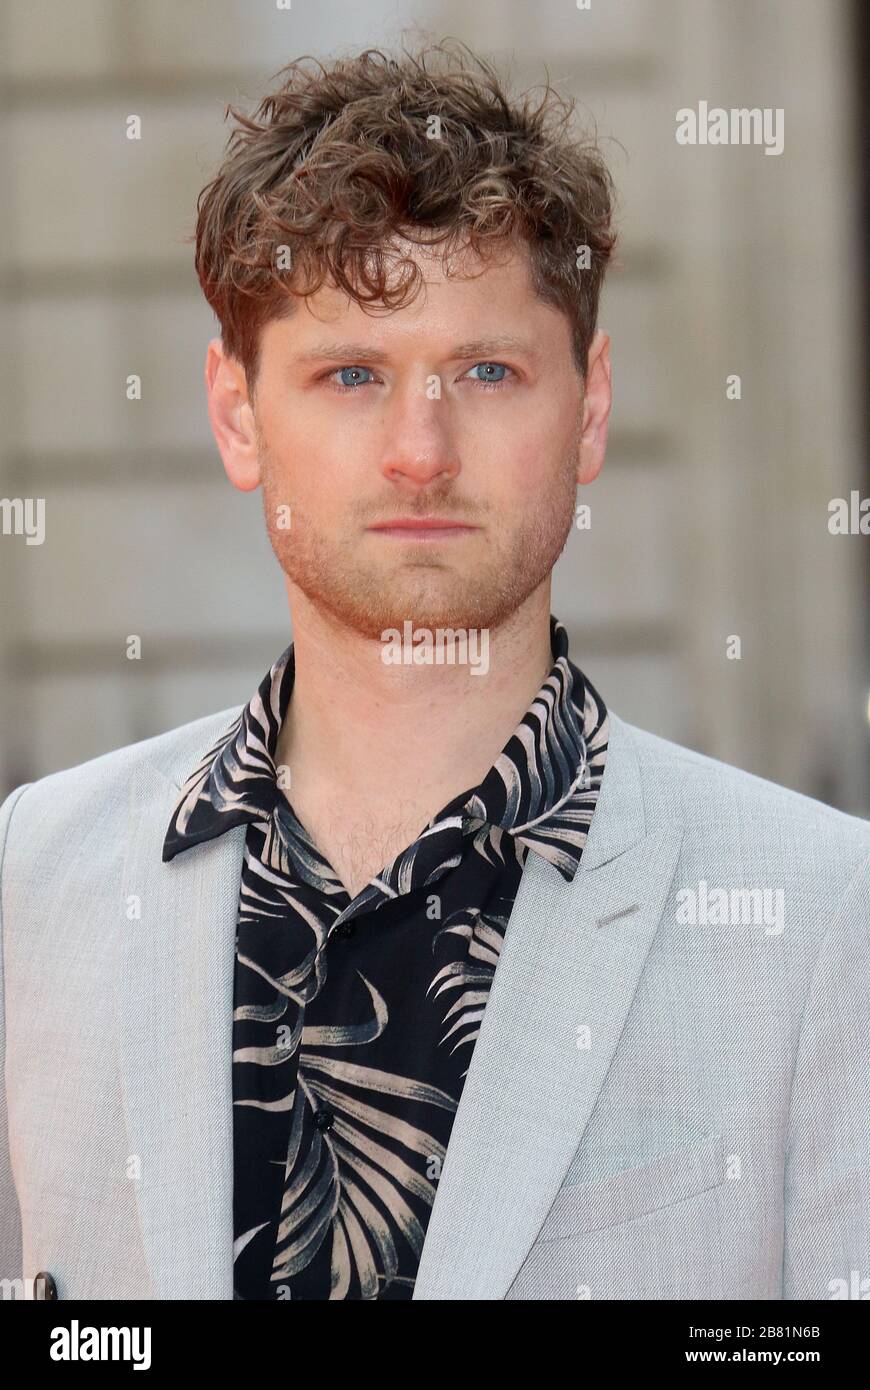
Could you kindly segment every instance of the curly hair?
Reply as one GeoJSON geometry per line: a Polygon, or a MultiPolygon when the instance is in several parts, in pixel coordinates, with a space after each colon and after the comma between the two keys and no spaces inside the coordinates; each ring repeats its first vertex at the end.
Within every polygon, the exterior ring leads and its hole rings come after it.
{"type": "Polygon", "coordinates": [[[252,118],[227,105],[236,122],[217,173],[198,196],[194,262],[202,290],[220,323],[225,351],[242,364],[252,397],[258,372],[260,331],[267,322],[291,313],[295,296],[310,296],[326,281],[346,292],[357,304],[400,308],[418,294],[423,278],[415,260],[391,252],[391,238],[398,233],[410,242],[476,252],[480,257],[517,235],[528,245],[534,292],[569,316],[576,366],[582,378],[596,325],[600,290],[616,237],[611,227],[613,184],[593,138],[570,130],[575,101],[561,96],[547,82],[538,101],[529,92],[511,101],[493,67],[457,40],[448,40],[396,58],[374,48],[324,65],[307,54],[277,72],[281,85],[263,98],[252,118]]]}

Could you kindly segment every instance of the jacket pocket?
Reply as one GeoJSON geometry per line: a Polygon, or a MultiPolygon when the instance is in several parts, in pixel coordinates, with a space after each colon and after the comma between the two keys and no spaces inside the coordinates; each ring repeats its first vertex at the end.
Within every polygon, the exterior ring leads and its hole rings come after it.
{"type": "Polygon", "coordinates": [[[561,1188],[541,1227],[535,1243],[559,1240],[567,1236],[602,1229],[666,1207],[690,1197],[721,1185],[726,1177],[726,1159],[724,1136],[714,1135],[670,1150],[643,1164],[626,1169],[598,1180],[575,1182],[561,1188]]]}

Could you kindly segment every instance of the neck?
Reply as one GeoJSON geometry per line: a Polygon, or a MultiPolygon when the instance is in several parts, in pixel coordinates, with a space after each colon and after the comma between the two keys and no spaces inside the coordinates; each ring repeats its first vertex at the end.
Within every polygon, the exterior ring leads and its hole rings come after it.
{"type": "Polygon", "coordinates": [[[489,634],[488,670],[476,676],[471,665],[385,665],[382,659],[383,644],[344,628],[293,590],[291,595],[295,666],[293,694],[279,736],[276,761],[290,768],[293,806],[331,802],[370,812],[402,805],[413,807],[427,820],[452,798],[482,781],[553,666],[549,629],[550,589],[549,577],[506,622],[489,634]]]}

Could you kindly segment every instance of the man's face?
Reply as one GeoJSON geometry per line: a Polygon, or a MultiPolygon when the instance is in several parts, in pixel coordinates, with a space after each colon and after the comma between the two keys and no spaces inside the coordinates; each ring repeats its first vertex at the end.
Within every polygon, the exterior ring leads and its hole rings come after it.
{"type": "Polygon", "coordinates": [[[572,351],[570,321],[534,294],[522,246],[495,262],[465,261],[458,268],[477,272],[474,278],[447,278],[439,253],[399,243],[422,266],[426,285],[408,307],[372,314],[330,286],[297,303],[290,318],[270,322],[263,330],[254,412],[258,457],[269,538],[288,581],[291,605],[296,588],[320,611],[364,637],[376,639],[409,619],[416,627],[497,628],[547,579],[573,525],[584,398],[572,351]]]}

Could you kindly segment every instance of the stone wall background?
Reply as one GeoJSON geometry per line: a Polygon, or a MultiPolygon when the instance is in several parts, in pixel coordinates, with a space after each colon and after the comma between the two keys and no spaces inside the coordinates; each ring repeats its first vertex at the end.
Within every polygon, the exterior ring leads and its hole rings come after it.
{"type": "Polygon", "coordinates": [[[585,12],[574,1],[296,1],[280,11],[272,0],[7,0],[0,17],[2,116],[0,496],[46,497],[48,530],[42,547],[0,536],[0,791],[245,699],[290,636],[283,586],[265,536],[258,493],[241,496],[226,482],[207,420],[201,367],[214,320],[198,289],[189,244],[197,195],[223,150],[225,104],[253,105],[279,66],[302,53],[330,54],[340,46],[388,45],[422,30],[460,37],[510,69],[521,86],[549,77],[577,94],[603,136],[620,193],[621,261],[605,291],[600,323],[612,336],[616,406],[607,467],[580,499],[592,506],[592,530],[573,534],[557,569],[553,610],[569,625],[575,658],[619,714],[654,731],[855,812],[868,814],[868,538],[828,534],[828,500],[869,488],[862,404],[866,393],[858,168],[860,115],[853,4],[836,0],[594,0],[585,12]],[[770,158],[758,147],[678,147],[674,112],[704,99],[712,105],[785,108],[785,152],[770,158]],[[127,373],[142,374],[144,400],[125,400],[127,373]],[[144,660],[125,660],[129,632],[143,635],[144,660]],[[143,116],[143,140],[123,138],[128,113],[143,116]],[[743,400],[725,400],[725,376],[741,374],[743,400]],[[742,661],[726,660],[726,637],[741,636],[742,661]]]}

